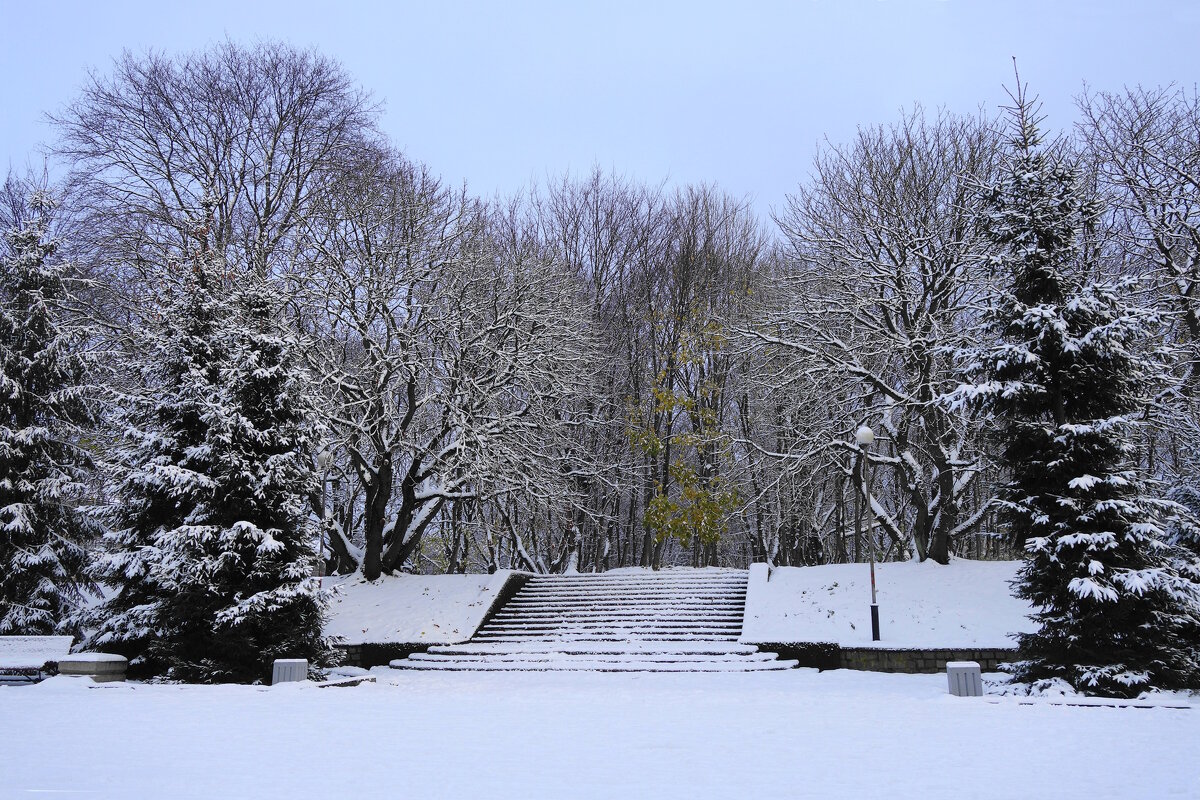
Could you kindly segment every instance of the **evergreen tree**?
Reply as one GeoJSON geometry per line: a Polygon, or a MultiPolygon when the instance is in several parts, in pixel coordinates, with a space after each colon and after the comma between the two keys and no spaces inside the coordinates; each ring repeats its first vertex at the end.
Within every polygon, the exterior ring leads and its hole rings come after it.
{"type": "Polygon", "coordinates": [[[187,681],[252,681],[265,678],[275,657],[307,658],[316,665],[329,662],[331,650],[321,637],[323,597],[313,576],[316,556],[304,502],[317,480],[311,464],[314,424],[293,342],[272,323],[270,301],[262,287],[244,289],[227,304],[218,303],[212,290],[212,271],[200,263],[193,283],[148,333],[145,395],[130,398],[126,448],[121,454],[125,474],[115,506],[109,554],[101,561],[101,579],[118,589],[114,596],[91,614],[94,644],[126,652],[144,672],[187,681]]]}
{"type": "Polygon", "coordinates": [[[1178,505],[1178,512],[1172,515],[1166,529],[1166,540],[1179,548],[1179,558],[1191,572],[1195,574],[1195,579],[1200,581],[1200,490],[1188,483],[1181,483],[1171,488],[1166,497],[1178,505]]]}
{"type": "Polygon", "coordinates": [[[1001,462],[1011,479],[1001,492],[1001,505],[1014,539],[1026,549],[1026,560],[1015,585],[1017,595],[1032,602],[1040,631],[1020,636],[1016,680],[1033,682],[1060,677],[1080,691],[1130,697],[1150,687],[1175,688],[1200,684],[1194,646],[1200,633],[1196,612],[1196,586],[1180,570],[1161,534],[1160,521],[1167,505],[1152,498],[1133,463],[1133,433],[1140,401],[1158,367],[1144,352],[1152,316],[1126,303],[1131,284],[1084,284],[1079,245],[1095,210],[1080,198],[1076,175],[1059,148],[1043,142],[1034,110],[1019,89],[1011,113],[1011,138],[1000,182],[986,191],[993,266],[1009,287],[994,302],[988,319],[1000,342],[976,355],[987,382],[965,390],[964,395],[984,401],[996,413],[1002,447],[1001,462]]]}
{"type": "Polygon", "coordinates": [[[53,259],[57,245],[47,236],[48,198],[39,193],[32,196],[32,219],[6,235],[7,249],[0,263],[0,634],[47,634],[59,629],[85,586],[86,543],[99,534],[99,528],[79,506],[91,460],[79,442],[80,431],[93,423],[93,411],[85,393],[88,364],[82,352],[86,335],[61,324],[60,308],[67,295],[66,265],[53,259]]]}
{"type": "Polygon", "coordinates": [[[315,444],[315,415],[305,392],[306,376],[297,359],[297,344],[272,322],[272,304],[263,284],[255,283],[234,296],[235,322],[227,326],[223,342],[226,356],[221,373],[220,402],[210,404],[204,419],[208,428],[214,489],[196,513],[206,521],[205,535],[182,538],[179,559],[186,566],[173,597],[175,618],[192,621],[196,627],[185,631],[172,668],[172,676],[190,680],[250,680],[268,673],[274,658],[304,657],[317,664],[329,663],[332,652],[322,639],[324,603],[314,575],[317,556],[314,547],[316,532],[307,515],[307,498],[317,490],[312,454],[315,444]],[[197,605],[206,610],[197,616],[197,605]]]}

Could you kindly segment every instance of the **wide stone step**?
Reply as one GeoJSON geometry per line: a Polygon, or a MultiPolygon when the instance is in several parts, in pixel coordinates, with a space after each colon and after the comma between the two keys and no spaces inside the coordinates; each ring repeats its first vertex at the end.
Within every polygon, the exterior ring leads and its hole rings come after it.
{"type": "Polygon", "coordinates": [[[492,631],[502,629],[508,631],[533,630],[543,630],[547,628],[574,627],[601,630],[605,628],[621,628],[660,627],[672,630],[690,630],[697,627],[728,628],[742,628],[742,620],[738,619],[715,620],[699,619],[657,619],[647,615],[648,618],[576,620],[564,620],[514,619],[491,622],[480,628],[480,632],[492,631]]]}
{"type": "Polygon", "coordinates": [[[722,591],[745,591],[746,585],[745,578],[735,581],[582,581],[576,578],[569,581],[545,581],[545,579],[531,578],[523,584],[525,589],[588,589],[594,591],[609,591],[621,589],[635,590],[640,589],[676,589],[681,590],[696,589],[722,591]]]}
{"type": "Polygon", "coordinates": [[[581,640],[621,641],[634,639],[643,640],[693,639],[698,638],[708,640],[737,641],[740,631],[707,628],[685,629],[669,629],[645,627],[636,629],[602,628],[588,629],[563,627],[551,629],[514,631],[498,630],[481,633],[470,641],[581,640]]]}
{"type": "Polygon", "coordinates": [[[567,612],[573,611],[624,612],[646,611],[656,613],[673,611],[702,614],[713,613],[744,613],[744,603],[697,603],[681,604],[640,602],[620,603],[607,602],[601,603],[574,602],[569,603],[540,602],[508,603],[497,612],[509,612],[534,613],[540,611],[567,612]]]}
{"type": "Polygon", "coordinates": [[[558,579],[531,577],[524,581],[524,586],[565,587],[598,587],[613,586],[636,587],[707,587],[720,588],[735,587],[744,589],[749,582],[745,576],[739,578],[717,579],[659,579],[615,578],[611,579],[595,578],[562,578],[558,579]]]}
{"type": "Polygon", "coordinates": [[[633,605],[645,605],[657,607],[683,607],[706,608],[717,606],[739,607],[745,604],[745,599],[725,596],[719,597],[687,598],[669,596],[655,597],[633,596],[587,596],[569,597],[547,596],[518,596],[509,601],[509,605],[515,605],[519,607],[539,605],[603,607],[619,607],[633,605]]]}
{"type": "Polygon", "coordinates": [[[436,662],[406,660],[392,663],[393,668],[412,670],[481,671],[584,671],[607,672],[752,672],[786,670],[796,666],[797,661],[752,661],[745,659],[726,661],[694,662],[666,662],[634,661],[612,662],[589,660],[558,659],[497,662],[452,661],[436,662]]]}
{"type": "Polygon", "coordinates": [[[490,622],[482,628],[480,632],[500,628],[512,630],[558,627],[566,625],[584,628],[634,628],[644,625],[674,629],[687,629],[700,627],[727,628],[741,628],[742,622],[740,617],[713,620],[690,618],[644,616],[644,617],[582,619],[570,619],[559,617],[540,619],[517,618],[490,622]]]}
{"type": "Polygon", "coordinates": [[[735,610],[740,613],[746,607],[744,602],[725,601],[715,602],[661,602],[634,599],[627,601],[592,601],[580,600],[568,602],[554,602],[546,600],[529,600],[513,601],[505,604],[504,609],[517,608],[522,610],[559,609],[615,610],[636,610],[642,608],[650,608],[657,610],[676,608],[683,610],[696,610],[696,612],[710,612],[710,610],[735,610]]]}
{"type": "Polygon", "coordinates": [[[687,594],[697,590],[703,593],[745,594],[745,584],[718,584],[682,583],[675,585],[660,583],[610,583],[594,585],[575,583],[550,584],[528,582],[521,587],[521,591],[585,591],[596,594],[636,593],[636,591],[656,591],[656,593],[668,593],[687,594]]]}
{"type": "Polygon", "coordinates": [[[528,576],[529,580],[546,581],[639,581],[722,581],[747,580],[748,572],[739,570],[705,570],[701,571],[685,569],[679,570],[650,571],[629,573],[618,573],[612,572],[561,574],[537,574],[528,576]]]}
{"type": "Polygon", "coordinates": [[[730,618],[743,619],[744,613],[743,608],[700,609],[682,609],[633,607],[625,609],[560,608],[546,607],[514,610],[506,608],[496,613],[494,618],[570,617],[574,616],[617,619],[622,618],[689,619],[730,618]]]}
{"type": "Polygon", "coordinates": [[[552,641],[584,641],[588,640],[609,641],[644,640],[691,640],[700,639],[712,641],[737,641],[739,631],[704,629],[652,629],[648,628],[623,630],[610,628],[596,629],[561,628],[535,631],[498,631],[482,633],[470,641],[525,641],[529,640],[552,641]]]}
{"type": "Polygon", "coordinates": [[[500,631],[518,632],[523,631],[572,629],[583,630],[636,630],[652,628],[675,631],[685,631],[701,629],[722,630],[736,630],[742,627],[741,621],[708,621],[704,620],[684,621],[645,619],[617,620],[556,620],[506,621],[488,625],[480,629],[480,633],[500,631]]]}
{"type": "Polygon", "coordinates": [[[565,612],[557,608],[525,613],[502,612],[493,617],[490,624],[501,622],[547,622],[554,621],[603,622],[607,621],[620,622],[638,621],[671,622],[698,622],[707,621],[738,622],[742,621],[742,615],[735,612],[681,614],[670,609],[654,610],[630,610],[623,612],[593,612],[584,609],[565,612]]]}
{"type": "Polygon", "coordinates": [[[642,632],[549,633],[543,634],[494,634],[481,635],[470,640],[474,643],[499,642],[539,642],[554,643],[577,642],[632,642],[653,641],[684,642],[737,642],[738,636],[725,633],[675,633],[659,631],[642,632]]]}
{"type": "Polygon", "coordinates": [[[477,662],[531,661],[575,659],[611,663],[621,663],[631,661],[683,663],[706,663],[714,661],[732,661],[736,660],[765,661],[775,660],[775,654],[763,652],[745,654],[737,653],[695,653],[677,652],[655,653],[640,651],[635,653],[623,652],[605,652],[601,653],[587,652],[566,653],[555,651],[536,653],[524,651],[479,654],[461,653],[416,653],[409,656],[410,660],[427,661],[440,661],[455,660],[477,662]]]}
{"type": "Polygon", "coordinates": [[[656,595],[603,595],[589,594],[567,595],[543,594],[519,594],[508,602],[520,605],[536,604],[619,605],[639,604],[658,605],[683,605],[700,606],[724,604],[729,605],[740,605],[745,603],[745,597],[722,595],[696,596],[685,596],[668,594],[656,595]]]}
{"type": "Polygon", "coordinates": [[[519,639],[500,637],[487,637],[472,641],[478,644],[596,644],[636,644],[642,642],[677,642],[681,644],[733,644],[738,642],[736,638],[725,636],[669,636],[665,633],[656,633],[651,636],[642,637],[634,636],[613,637],[605,636],[525,636],[519,639]]]}
{"type": "Polygon", "coordinates": [[[487,633],[503,631],[512,633],[557,630],[604,631],[659,629],[673,631],[712,630],[716,631],[739,630],[743,624],[739,621],[713,622],[705,621],[641,620],[619,621],[554,621],[506,622],[499,624],[490,624],[481,629],[479,633],[487,633]]]}
{"type": "Polygon", "coordinates": [[[747,576],[710,579],[688,578],[632,578],[620,577],[616,578],[588,577],[561,578],[531,577],[526,579],[524,583],[529,586],[645,586],[738,587],[744,588],[748,584],[747,576]]]}
{"type": "Polygon", "coordinates": [[[410,662],[395,668],[411,670],[446,671],[562,671],[615,672],[721,672],[726,673],[780,671],[795,668],[797,661],[776,661],[764,662],[731,662],[695,663],[635,662],[611,663],[588,661],[537,661],[480,663],[462,662],[431,663],[427,662],[410,662]]]}
{"type": "Polygon", "coordinates": [[[620,654],[629,655],[652,654],[733,655],[746,655],[760,652],[756,646],[724,642],[696,643],[669,641],[646,640],[635,642],[520,642],[468,643],[453,645],[439,645],[430,647],[427,652],[448,655],[479,655],[521,653],[534,654],[556,653],[569,654],[620,654]]]}
{"type": "Polygon", "coordinates": [[[554,593],[566,593],[566,591],[586,591],[593,594],[639,593],[637,591],[654,591],[660,593],[689,594],[698,591],[702,593],[745,594],[746,588],[741,585],[722,587],[714,585],[680,584],[676,587],[663,584],[608,584],[591,587],[587,585],[571,583],[551,585],[536,583],[527,583],[522,586],[520,591],[554,591],[554,593]]]}

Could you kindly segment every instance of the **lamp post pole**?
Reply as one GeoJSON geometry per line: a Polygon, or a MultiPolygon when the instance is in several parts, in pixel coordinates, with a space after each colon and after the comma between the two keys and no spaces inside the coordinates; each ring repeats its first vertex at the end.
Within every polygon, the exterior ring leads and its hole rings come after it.
{"type": "Polygon", "coordinates": [[[875,518],[871,499],[870,466],[869,450],[874,441],[874,433],[870,427],[863,425],[856,432],[856,441],[861,450],[865,448],[863,455],[863,472],[864,492],[869,515],[867,528],[868,534],[866,545],[869,556],[870,568],[871,603],[870,609],[872,633],[872,641],[880,641],[879,611],[877,600],[873,532],[875,518]]]}

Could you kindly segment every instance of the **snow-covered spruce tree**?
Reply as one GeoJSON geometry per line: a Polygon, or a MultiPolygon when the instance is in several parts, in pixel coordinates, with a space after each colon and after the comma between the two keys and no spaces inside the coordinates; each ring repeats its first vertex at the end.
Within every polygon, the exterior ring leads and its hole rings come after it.
{"type": "Polygon", "coordinates": [[[199,273],[196,281],[180,291],[135,337],[139,350],[135,357],[140,365],[140,388],[113,398],[124,442],[114,457],[113,471],[121,478],[109,515],[110,532],[105,536],[106,552],[98,558],[93,569],[96,579],[115,590],[107,601],[87,611],[81,621],[93,631],[87,645],[129,655],[134,672],[150,675],[164,674],[170,664],[171,641],[177,632],[168,617],[173,569],[163,561],[199,507],[212,493],[212,461],[205,418],[208,403],[218,392],[221,355],[217,339],[224,314],[208,290],[207,277],[199,273]]]}
{"type": "Polygon", "coordinates": [[[314,575],[314,535],[304,509],[316,479],[311,463],[315,419],[304,392],[305,377],[295,358],[296,345],[271,320],[271,300],[261,285],[236,292],[232,303],[217,302],[209,269],[198,267],[195,280],[148,333],[144,396],[132,398],[127,420],[128,447],[121,454],[125,475],[114,509],[114,528],[100,578],[118,591],[92,614],[94,644],[128,653],[143,671],[176,680],[249,682],[267,677],[273,658],[307,658],[314,664],[328,663],[333,652],[322,638],[323,599],[314,575]]]}
{"type": "Polygon", "coordinates": [[[47,234],[48,197],[36,193],[30,200],[31,220],[6,234],[7,248],[0,262],[0,634],[48,634],[60,629],[85,584],[86,543],[101,531],[78,505],[84,493],[82,482],[92,461],[79,443],[79,434],[95,420],[85,390],[87,363],[82,351],[86,336],[62,322],[59,305],[67,296],[66,266],[54,259],[56,244],[47,234]]]}
{"type": "MultiPolygon", "coordinates": [[[[1200,489],[1189,483],[1181,483],[1171,488],[1167,495],[1167,499],[1179,505],[1179,512],[1172,516],[1166,528],[1166,540],[1180,549],[1179,558],[1186,560],[1200,559],[1200,489]]],[[[1196,579],[1200,581],[1200,560],[1191,566],[1191,571],[1197,571],[1196,579]]]]}
{"type": "Polygon", "coordinates": [[[1026,683],[1061,678],[1081,692],[1131,697],[1150,687],[1173,688],[1200,685],[1194,647],[1200,635],[1195,602],[1196,586],[1178,568],[1162,538],[1160,523],[1165,504],[1151,497],[1133,462],[1132,435],[1141,398],[1158,369],[1144,347],[1153,316],[1129,304],[1130,284],[1085,283],[1080,242],[1094,211],[1081,197],[1076,175],[1059,148],[1042,142],[1035,110],[1020,88],[1014,98],[1008,151],[999,182],[986,190],[993,249],[989,260],[1007,287],[992,303],[988,321],[1000,342],[974,354],[985,382],[960,389],[959,396],[982,402],[994,412],[1000,436],[1000,463],[1010,477],[999,498],[1014,540],[1026,549],[1026,561],[1015,584],[1016,594],[1032,603],[1040,631],[1020,636],[1015,678],[1026,683]]]}

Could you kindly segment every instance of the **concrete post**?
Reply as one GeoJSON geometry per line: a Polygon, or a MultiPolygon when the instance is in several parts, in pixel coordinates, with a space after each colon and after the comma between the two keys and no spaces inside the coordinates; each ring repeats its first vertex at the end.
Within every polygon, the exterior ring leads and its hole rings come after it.
{"type": "Polygon", "coordinates": [[[308,675],[308,663],[306,659],[277,659],[273,662],[272,685],[288,682],[293,682],[306,680],[308,675]]]}

